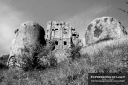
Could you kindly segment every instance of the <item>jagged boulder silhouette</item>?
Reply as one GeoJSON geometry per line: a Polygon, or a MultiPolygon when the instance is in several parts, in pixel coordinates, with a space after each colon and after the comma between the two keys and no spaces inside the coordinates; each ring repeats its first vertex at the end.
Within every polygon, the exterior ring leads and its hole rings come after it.
{"type": "Polygon", "coordinates": [[[124,27],[125,26],[122,26],[121,22],[111,17],[100,17],[102,18],[97,18],[90,23],[86,30],[85,37],[86,46],[87,45],[89,45],[100,42],[101,41],[113,39],[117,39],[122,37],[126,35],[127,35],[127,33],[124,27]]]}
{"type": "Polygon", "coordinates": [[[22,59],[22,57],[32,57],[37,55],[36,50],[37,52],[38,47],[41,45],[45,45],[46,43],[45,39],[44,36],[45,38],[45,33],[44,28],[39,25],[38,23],[31,21],[27,21],[23,23],[22,23],[20,27],[20,28],[15,31],[15,37],[12,42],[12,46],[11,46],[9,59],[7,64],[10,66],[15,63],[14,62],[14,60],[17,64],[15,65],[20,66],[24,63],[22,59]]]}

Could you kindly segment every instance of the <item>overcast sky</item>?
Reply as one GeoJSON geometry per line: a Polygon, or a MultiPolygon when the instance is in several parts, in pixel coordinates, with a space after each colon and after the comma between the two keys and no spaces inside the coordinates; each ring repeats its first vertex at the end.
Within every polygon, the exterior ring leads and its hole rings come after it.
{"type": "Polygon", "coordinates": [[[128,31],[128,15],[117,9],[120,8],[128,10],[128,6],[125,2],[125,0],[0,0],[0,48],[0,55],[7,54],[9,54],[9,51],[11,46],[11,42],[14,37],[14,30],[18,28],[22,22],[29,21],[35,21],[39,23],[40,25],[46,29],[47,21],[64,21],[71,22],[72,24],[76,29],[80,35],[80,37],[84,42],[84,38],[85,30],[89,23],[94,19],[99,17],[108,16],[113,17],[122,22],[122,24],[128,31]]]}

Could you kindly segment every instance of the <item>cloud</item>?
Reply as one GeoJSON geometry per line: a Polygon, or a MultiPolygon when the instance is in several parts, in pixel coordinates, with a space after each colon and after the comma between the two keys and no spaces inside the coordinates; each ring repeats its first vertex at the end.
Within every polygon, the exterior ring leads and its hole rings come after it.
{"type": "Polygon", "coordinates": [[[96,18],[101,17],[103,17],[101,15],[105,14],[107,10],[111,8],[109,5],[109,7],[107,6],[95,6],[89,9],[86,9],[85,11],[74,16],[70,18],[65,20],[67,22],[71,22],[71,25],[76,28],[76,29],[80,35],[80,37],[82,40],[85,46],[85,41],[84,36],[86,28],[91,21],[96,18]]]}
{"type": "Polygon", "coordinates": [[[0,51],[0,55],[7,54],[8,54],[11,46],[11,42],[14,37],[14,30],[18,28],[19,28],[20,24],[26,20],[27,19],[29,18],[25,17],[25,13],[17,10],[10,5],[4,2],[2,3],[0,3],[0,48],[1,46],[0,51]]]}

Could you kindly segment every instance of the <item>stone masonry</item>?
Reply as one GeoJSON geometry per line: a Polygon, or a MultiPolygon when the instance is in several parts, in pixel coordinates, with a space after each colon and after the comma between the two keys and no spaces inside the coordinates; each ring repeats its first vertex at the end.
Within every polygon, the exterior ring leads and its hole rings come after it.
{"type": "Polygon", "coordinates": [[[91,22],[88,26],[86,30],[85,37],[86,42],[85,40],[86,45],[90,45],[95,43],[99,43],[98,42],[112,39],[116,39],[124,37],[126,34],[127,36],[127,33],[124,27],[125,26],[122,26],[121,22],[120,22],[117,20],[111,17],[100,17],[102,18],[97,18],[91,22]]]}
{"type": "Polygon", "coordinates": [[[24,56],[28,57],[32,57],[35,54],[36,50],[37,48],[38,50],[38,45],[44,45],[46,44],[45,37],[45,30],[37,23],[32,21],[28,21],[23,23],[22,23],[20,27],[20,28],[15,31],[15,36],[13,40],[12,41],[12,45],[10,51],[10,57],[9,55],[8,63],[6,63],[10,66],[9,67],[13,65],[14,61],[16,62],[16,65],[20,67],[21,65],[22,62],[23,64],[22,57],[24,56]]]}
{"type": "Polygon", "coordinates": [[[76,33],[75,28],[71,27],[72,26],[68,23],[60,21],[62,22],[60,22],[52,21],[54,22],[49,21],[47,24],[46,37],[47,40],[54,40],[55,42],[55,49],[66,49],[72,46],[70,45],[73,44],[73,41],[75,45],[75,39],[76,41],[79,36],[77,32],[76,33]]]}

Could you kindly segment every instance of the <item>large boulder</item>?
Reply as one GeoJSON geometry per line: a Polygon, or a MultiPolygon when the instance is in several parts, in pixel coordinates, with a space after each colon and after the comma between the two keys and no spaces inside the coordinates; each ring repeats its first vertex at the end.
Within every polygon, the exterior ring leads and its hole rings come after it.
{"type": "Polygon", "coordinates": [[[127,35],[127,33],[124,27],[125,26],[122,26],[121,22],[120,22],[117,20],[111,17],[100,17],[102,18],[97,18],[90,23],[86,30],[85,37],[86,46],[87,45],[89,45],[100,42],[101,41],[113,39],[117,39],[122,37],[126,35],[127,35]]]}
{"type": "Polygon", "coordinates": [[[38,23],[31,21],[29,21],[22,23],[20,27],[20,28],[15,31],[15,37],[12,42],[12,45],[10,50],[10,54],[8,62],[9,67],[10,65],[11,67],[15,60],[17,64],[15,65],[21,66],[21,63],[23,63],[22,61],[22,57],[32,57],[36,55],[36,51],[40,48],[37,48],[41,45],[45,45],[46,44],[45,37],[44,39],[45,33],[44,28],[39,25],[38,23]]]}

